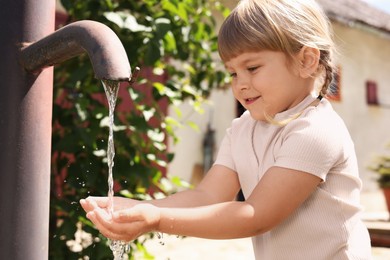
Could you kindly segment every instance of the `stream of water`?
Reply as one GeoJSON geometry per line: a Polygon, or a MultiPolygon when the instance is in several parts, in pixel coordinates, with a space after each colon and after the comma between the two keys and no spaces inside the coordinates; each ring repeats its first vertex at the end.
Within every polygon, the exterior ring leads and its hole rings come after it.
{"type": "MultiPolygon", "coordinates": [[[[113,135],[114,121],[114,113],[120,84],[118,81],[106,80],[102,80],[102,81],[107,98],[109,106],[109,132],[107,152],[108,170],[109,170],[108,179],[108,196],[109,200],[108,211],[112,214],[114,207],[114,203],[113,201],[114,193],[113,171],[115,152],[113,135]]],[[[130,251],[130,243],[128,242],[117,240],[110,240],[110,248],[112,251],[114,256],[114,260],[120,260],[124,259],[124,255],[130,251]]]]}

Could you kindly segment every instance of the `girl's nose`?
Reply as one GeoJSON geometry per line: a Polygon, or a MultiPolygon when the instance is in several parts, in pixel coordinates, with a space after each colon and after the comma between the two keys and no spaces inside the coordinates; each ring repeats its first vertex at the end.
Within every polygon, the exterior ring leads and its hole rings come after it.
{"type": "Polygon", "coordinates": [[[250,84],[249,80],[245,77],[244,77],[240,76],[242,77],[237,77],[237,89],[240,90],[246,90],[250,88],[250,84]]]}

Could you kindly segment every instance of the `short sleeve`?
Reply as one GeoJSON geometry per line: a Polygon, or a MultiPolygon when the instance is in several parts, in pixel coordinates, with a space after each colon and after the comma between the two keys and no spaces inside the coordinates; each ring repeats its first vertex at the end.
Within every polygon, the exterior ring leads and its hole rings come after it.
{"type": "Polygon", "coordinates": [[[220,145],[216,160],[215,159],[214,165],[222,165],[236,171],[236,169],[232,155],[231,148],[231,128],[230,128],[226,130],[226,133],[220,145]]]}
{"type": "Polygon", "coordinates": [[[276,150],[274,155],[275,159],[275,166],[293,169],[306,172],[317,176],[324,181],[331,168],[335,166],[341,155],[343,140],[341,140],[341,133],[336,130],[341,128],[336,125],[327,125],[330,121],[324,120],[322,123],[321,120],[309,120],[302,118],[290,122],[285,128],[283,132],[279,149],[276,150]]]}

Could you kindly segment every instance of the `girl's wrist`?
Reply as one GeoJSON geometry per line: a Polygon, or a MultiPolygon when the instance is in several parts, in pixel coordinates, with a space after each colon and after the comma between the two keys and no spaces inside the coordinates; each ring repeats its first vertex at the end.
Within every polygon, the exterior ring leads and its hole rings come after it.
{"type": "Polygon", "coordinates": [[[158,221],[156,222],[155,231],[165,233],[172,234],[176,231],[174,231],[175,225],[175,221],[171,214],[172,209],[168,208],[162,208],[156,207],[158,210],[158,221]]]}
{"type": "Polygon", "coordinates": [[[134,210],[138,210],[137,208],[142,211],[143,219],[144,217],[145,225],[146,229],[144,233],[149,232],[162,232],[160,227],[161,223],[162,215],[162,208],[159,207],[148,203],[142,203],[134,206],[134,210]]]}

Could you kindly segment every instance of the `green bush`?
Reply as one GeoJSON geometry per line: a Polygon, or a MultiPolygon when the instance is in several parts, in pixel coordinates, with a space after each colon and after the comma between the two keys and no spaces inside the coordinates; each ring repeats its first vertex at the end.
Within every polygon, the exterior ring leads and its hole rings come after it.
{"type": "MultiPolygon", "coordinates": [[[[147,199],[157,192],[167,193],[161,182],[166,165],[172,160],[173,155],[167,152],[166,142],[168,134],[177,140],[174,134],[175,128],[187,123],[182,120],[177,121],[166,116],[162,108],[164,104],[178,104],[188,98],[193,101],[195,111],[213,88],[223,87],[226,77],[225,73],[218,70],[214,59],[217,48],[214,17],[210,10],[217,10],[224,15],[229,12],[217,2],[204,0],[146,0],[142,1],[130,0],[117,1],[111,0],[61,0],[69,15],[69,22],[87,19],[101,22],[113,29],[123,43],[133,69],[136,65],[141,68],[141,74],[135,87],[122,86],[125,90],[118,99],[117,108],[126,97],[131,99],[130,109],[115,112],[115,157],[114,176],[117,194],[134,198],[147,199]]],[[[85,217],[85,212],[79,207],[79,199],[92,195],[97,196],[106,196],[108,187],[107,182],[108,171],[105,154],[107,148],[108,130],[106,122],[108,112],[102,84],[94,78],[92,67],[86,54],[64,62],[55,68],[55,83],[53,117],[51,204],[50,221],[50,259],[60,260],[65,259],[112,259],[112,254],[107,245],[107,241],[85,217]]],[[[146,260],[151,258],[142,245],[147,236],[132,243],[132,248],[144,253],[146,260]]]]}

